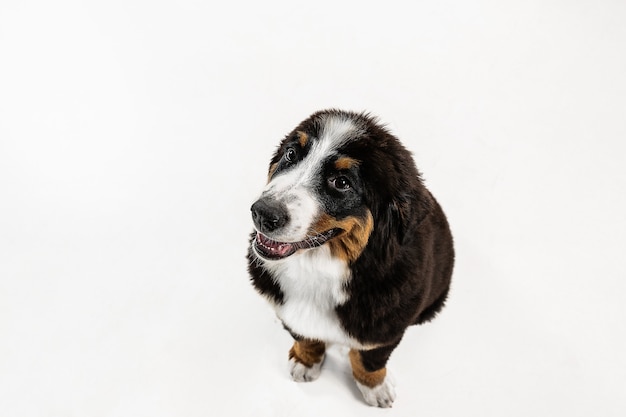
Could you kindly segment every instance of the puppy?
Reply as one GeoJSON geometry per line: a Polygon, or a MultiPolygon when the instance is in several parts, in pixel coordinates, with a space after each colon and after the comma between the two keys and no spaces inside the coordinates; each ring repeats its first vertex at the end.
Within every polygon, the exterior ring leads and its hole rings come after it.
{"type": "Polygon", "coordinates": [[[424,185],[409,151],[384,127],[368,114],[326,109],[314,114],[302,122],[282,140],[270,163],[267,184],[251,210],[255,230],[252,234],[248,254],[248,268],[254,288],[273,305],[277,315],[295,340],[289,354],[291,374],[295,381],[313,381],[319,376],[327,344],[340,344],[350,348],[349,356],[355,381],[366,402],[373,406],[390,407],[395,399],[395,389],[386,374],[387,361],[408,327],[430,321],[443,306],[449,290],[454,261],[453,241],[447,220],[438,203],[424,185]]]}

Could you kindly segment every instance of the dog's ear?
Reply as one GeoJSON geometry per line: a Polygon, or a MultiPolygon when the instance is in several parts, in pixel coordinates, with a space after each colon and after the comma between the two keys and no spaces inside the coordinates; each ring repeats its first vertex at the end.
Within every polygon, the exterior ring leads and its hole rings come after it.
{"type": "Polygon", "coordinates": [[[380,240],[382,247],[388,247],[391,242],[403,243],[408,224],[409,214],[409,203],[407,199],[400,195],[390,201],[381,204],[375,214],[375,223],[377,231],[377,236],[380,240]]]}
{"type": "Polygon", "coordinates": [[[411,195],[404,193],[400,193],[393,198],[387,205],[384,215],[384,219],[382,227],[384,239],[395,239],[399,244],[403,244],[406,237],[406,232],[412,228],[411,223],[419,224],[431,212],[432,204],[432,198],[428,191],[419,194],[419,198],[411,197],[411,195]]]}
{"type": "Polygon", "coordinates": [[[408,221],[410,217],[410,203],[406,195],[399,195],[390,202],[387,209],[388,214],[387,215],[389,221],[390,233],[394,234],[397,240],[401,245],[404,241],[405,235],[408,225],[408,221]]]}

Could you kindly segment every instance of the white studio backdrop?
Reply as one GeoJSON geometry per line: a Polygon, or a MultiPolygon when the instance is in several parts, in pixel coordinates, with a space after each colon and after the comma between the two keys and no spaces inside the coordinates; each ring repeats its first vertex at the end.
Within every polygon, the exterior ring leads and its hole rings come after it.
{"type": "Polygon", "coordinates": [[[423,415],[456,416],[622,416],[626,411],[626,306],[626,242],[626,146],[626,3],[619,1],[573,1],[263,2],[160,1],[46,2],[3,0],[0,4],[0,416],[306,416],[423,415]],[[290,338],[248,282],[244,257],[251,225],[249,207],[265,183],[268,161],[280,139],[311,112],[329,107],[376,113],[413,153],[428,185],[449,216],[456,242],[457,258],[453,289],[447,307],[433,324],[411,329],[388,363],[397,383],[398,398],[391,411],[368,408],[352,382],[344,349],[331,350],[319,381],[300,385],[289,379],[286,362],[290,338]]]}

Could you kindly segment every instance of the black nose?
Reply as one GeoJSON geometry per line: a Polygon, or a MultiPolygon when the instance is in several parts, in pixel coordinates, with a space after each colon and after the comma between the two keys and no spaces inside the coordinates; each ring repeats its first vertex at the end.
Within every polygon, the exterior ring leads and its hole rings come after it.
{"type": "Polygon", "coordinates": [[[281,228],[289,221],[289,218],[287,210],[285,206],[271,199],[265,198],[261,198],[254,203],[251,208],[253,221],[258,231],[265,233],[271,232],[281,228]]]}

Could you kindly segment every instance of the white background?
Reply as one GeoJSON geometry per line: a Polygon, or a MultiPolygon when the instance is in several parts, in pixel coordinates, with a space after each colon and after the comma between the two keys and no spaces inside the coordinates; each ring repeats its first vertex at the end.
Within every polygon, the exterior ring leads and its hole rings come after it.
{"type": "Polygon", "coordinates": [[[402,416],[623,416],[626,412],[626,167],[626,4],[622,1],[443,1],[393,2],[289,1],[243,2],[175,1],[39,2],[3,0],[0,4],[0,415],[8,417],[63,416],[402,416]],[[390,411],[366,407],[352,381],[344,349],[331,349],[320,380],[306,385],[290,381],[286,364],[290,338],[249,283],[244,256],[251,224],[249,207],[265,183],[268,162],[279,140],[311,112],[328,107],[373,111],[411,149],[428,185],[447,212],[456,238],[457,262],[449,305],[434,323],[411,329],[388,363],[397,383],[398,400],[390,411]]]}

